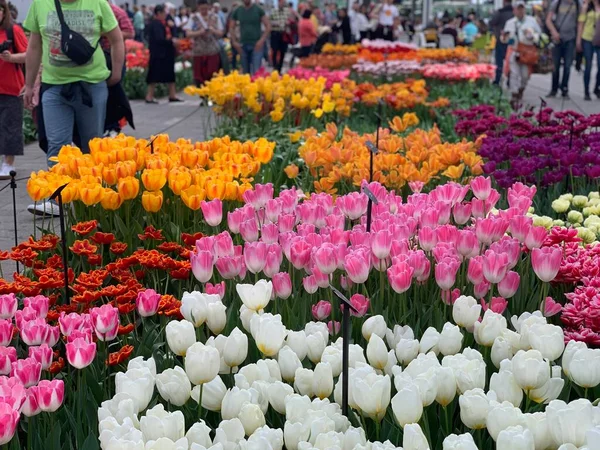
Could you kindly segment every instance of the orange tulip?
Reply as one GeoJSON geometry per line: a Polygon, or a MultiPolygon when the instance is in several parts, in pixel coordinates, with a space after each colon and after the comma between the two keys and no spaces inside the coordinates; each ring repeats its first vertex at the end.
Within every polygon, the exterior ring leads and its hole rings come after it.
{"type": "Polygon", "coordinates": [[[137,154],[138,152],[136,148],[132,147],[125,147],[123,148],[117,148],[116,151],[116,157],[117,161],[136,161],[137,159],[137,154]]]}
{"type": "Polygon", "coordinates": [[[299,167],[294,164],[289,164],[284,170],[288,178],[293,179],[297,177],[299,173],[299,167]]]}
{"type": "Polygon", "coordinates": [[[197,210],[201,207],[201,202],[206,199],[206,194],[205,190],[196,185],[192,185],[186,189],[181,191],[181,198],[185,205],[189,208],[193,210],[197,210]]]}
{"type": "Polygon", "coordinates": [[[207,181],[205,186],[207,197],[211,200],[216,198],[220,199],[224,199],[226,183],[219,179],[213,179],[208,181],[207,181]]]}
{"type": "Polygon", "coordinates": [[[132,176],[127,176],[129,177],[122,178],[118,180],[118,191],[121,196],[123,200],[127,200],[136,198],[139,192],[139,180],[132,176]]]}
{"type": "Polygon", "coordinates": [[[73,180],[68,184],[62,192],[62,200],[65,204],[79,199],[79,181],[73,180]]]}
{"type": "Polygon", "coordinates": [[[141,178],[143,183],[146,190],[151,191],[156,191],[161,190],[167,181],[167,169],[163,168],[164,169],[145,169],[142,173],[141,178]]]}
{"type": "Polygon", "coordinates": [[[163,192],[159,190],[155,191],[144,191],[142,195],[142,204],[144,208],[147,212],[156,213],[161,209],[163,202],[163,192]]]}
{"type": "Polygon", "coordinates": [[[111,186],[117,184],[118,178],[115,166],[114,164],[110,164],[112,165],[105,166],[103,167],[102,172],[102,176],[106,184],[111,186]]]}
{"type": "Polygon", "coordinates": [[[104,195],[101,201],[102,207],[107,210],[115,210],[119,209],[123,201],[119,193],[109,188],[104,188],[104,195]]]}
{"type": "Polygon", "coordinates": [[[90,206],[94,205],[98,203],[102,200],[104,193],[104,189],[101,184],[97,183],[82,183],[80,186],[80,197],[83,202],[86,206],[90,206]]]}
{"type": "Polygon", "coordinates": [[[115,164],[116,173],[119,179],[128,177],[132,177],[136,174],[137,168],[137,164],[133,161],[120,161],[115,164]]]}
{"type": "Polygon", "coordinates": [[[175,195],[181,195],[181,192],[191,186],[192,177],[189,171],[181,169],[174,169],[169,172],[168,177],[169,186],[175,195]]]}
{"type": "Polygon", "coordinates": [[[35,202],[37,202],[47,197],[51,194],[47,179],[36,177],[32,174],[32,178],[29,179],[27,183],[27,191],[31,199],[35,202]]]}

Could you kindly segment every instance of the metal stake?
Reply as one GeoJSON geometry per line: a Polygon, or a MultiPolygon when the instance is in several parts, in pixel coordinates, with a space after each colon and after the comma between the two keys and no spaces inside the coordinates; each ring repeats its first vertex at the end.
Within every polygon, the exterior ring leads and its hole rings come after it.
{"type": "Polygon", "coordinates": [[[70,295],[68,275],[68,268],[67,249],[66,234],[64,212],[62,197],[62,191],[67,187],[68,183],[62,186],[61,186],[51,195],[50,199],[56,199],[58,203],[59,207],[60,227],[61,238],[62,244],[62,253],[64,278],[65,298],[64,304],[70,304],[70,295]]]}
{"type": "MultiPolygon", "coordinates": [[[[10,185],[12,191],[13,211],[14,231],[14,235],[15,247],[19,246],[18,245],[18,241],[17,220],[16,197],[16,190],[17,186],[15,178],[17,173],[13,170],[9,173],[11,178],[10,185]]],[[[20,271],[19,262],[15,260],[16,264],[16,270],[18,274],[20,271]]]]}

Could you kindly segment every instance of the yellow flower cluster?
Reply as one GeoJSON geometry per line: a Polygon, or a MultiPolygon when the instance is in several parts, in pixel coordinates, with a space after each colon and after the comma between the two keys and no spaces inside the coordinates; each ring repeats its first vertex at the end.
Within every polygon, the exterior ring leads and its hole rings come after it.
{"type": "MultiPolygon", "coordinates": [[[[454,180],[459,180],[466,176],[482,174],[482,159],[476,154],[480,143],[465,141],[454,143],[442,142],[439,129],[435,127],[430,130],[416,129],[404,137],[384,129],[380,130],[379,143],[379,153],[374,156],[374,181],[378,181],[390,189],[398,189],[412,181],[420,181],[426,184],[442,178],[454,180]]],[[[329,123],[325,132],[319,133],[313,128],[304,131],[305,142],[299,149],[299,155],[304,161],[314,182],[314,186],[317,192],[335,193],[351,186],[359,186],[362,181],[369,178],[369,151],[366,145],[367,140],[375,143],[375,134],[360,135],[346,128],[341,138],[337,141],[338,131],[336,124],[329,123]]],[[[389,124],[391,129],[397,133],[401,133],[418,124],[418,118],[412,113],[407,113],[400,117],[395,117],[389,124]]]]}
{"type": "Polygon", "coordinates": [[[228,137],[214,139],[210,141],[193,143],[185,139],[179,139],[175,142],[169,141],[168,135],[158,135],[151,141],[129,137],[121,134],[114,138],[98,138],[90,141],[90,154],[83,154],[77,147],[64,146],[55,160],[57,164],[49,170],[32,173],[27,185],[28,194],[35,201],[40,201],[49,197],[58,187],[68,183],[63,193],[64,202],[82,201],[86,206],[100,204],[105,210],[117,210],[124,201],[138,198],[140,194],[140,181],[145,190],[141,195],[142,204],[147,211],[155,212],[161,208],[164,195],[178,195],[189,208],[196,210],[203,199],[241,200],[243,193],[252,187],[250,183],[263,164],[270,163],[276,144],[261,138],[254,142],[233,141],[228,137]]]}
{"type": "Polygon", "coordinates": [[[357,54],[361,47],[361,44],[348,45],[340,44],[326,43],[322,49],[322,53],[327,54],[357,54]]]}
{"type": "Polygon", "coordinates": [[[552,202],[552,208],[559,216],[567,220],[557,219],[553,220],[549,217],[545,216],[534,216],[534,220],[544,220],[554,226],[569,226],[577,229],[578,235],[586,244],[596,242],[600,236],[600,193],[597,191],[593,191],[586,195],[563,194],[552,202]]]}
{"type": "Polygon", "coordinates": [[[192,87],[186,87],[185,92],[190,95],[197,95],[206,99],[214,104],[215,111],[228,117],[244,117],[246,110],[262,118],[268,114],[273,122],[280,122],[286,114],[299,117],[299,113],[303,111],[307,112],[321,110],[325,113],[336,113],[343,116],[349,116],[352,105],[354,82],[348,80],[341,83],[334,83],[330,89],[326,88],[326,78],[304,80],[285,75],[281,76],[276,72],[272,72],[270,76],[253,80],[249,76],[234,72],[228,75],[218,74],[200,88],[192,87]]]}

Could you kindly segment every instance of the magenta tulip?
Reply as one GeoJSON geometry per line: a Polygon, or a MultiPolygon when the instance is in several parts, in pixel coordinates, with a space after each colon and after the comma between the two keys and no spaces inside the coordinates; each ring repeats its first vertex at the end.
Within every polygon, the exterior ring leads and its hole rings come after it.
{"type": "Polygon", "coordinates": [[[46,338],[42,344],[46,344],[50,347],[54,347],[58,341],[60,337],[60,331],[59,326],[52,326],[48,325],[47,327],[47,331],[46,338]]]}
{"type": "Polygon", "coordinates": [[[224,280],[220,283],[215,283],[214,285],[211,283],[206,283],[205,286],[205,293],[208,294],[216,294],[220,296],[221,300],[225,297],[225,293],[226,287],[224,280]]]}
{"type": "Polygon", "coordinates": [[[292,292],[292,288],[290,276],[287,272],[281,272],[276,274],[272,277],[273,291],[276,297],[282,299],[286,299],[290,296],[292,292]]]}
{"type": "Polygon", "coordinates": [[[24,323],[34,320],[38,318],[36,312],[33,308],[29,307],[25,307],[22,309],[16,311],[15,316],[15,323],[18,329],[22,329],[24,323]]]}
{"type": "Polygon", "coordinates": [[[38,403],[41,410],[45,412],[55,412],[62,404],[64,400],[64,381],[55,379],[53,380],[43,380],[38,383],[38,403]]]}
{"type": "Polygon", "coordinates": [[[23,322],[21,325],[20,330],[21,339],[28,345],[33,346],[41,345],[46,339],[48,331],[48,325],[45,320],[40,318],[23,322]]]}
{"type": "Polygon", "coordinates": [[[5,320],[0,318],[0,347],[9,345],[12,340],[14,328],[12,321],[9,319],[5,320]]]}
{"type": "Polygon", "coordinates": [[[531,253],[531,260],[533,269],[537,276],[544,282],[550,282],[555,278],[559,271],[562,259],[562,250],[558,247],[552,247],[534,248],[531,253]]]}
{"type": "Polygon", "coordinates": [[[212,278],[213,274],[213,270],[214,262],[212,253],[208,251],[196,251],[190,253],[190,259],[192,271],[195,277],[199,282],[204,283],[208,282],[212,278]]]}
{"type": "Polygon", "coordinates": [[[136,308],[138,312],[141,317],[148,317],[153,316],[157,312],[159,304],[161,297],[162,296],[152,289],[147,289],[140,292],[139,291],[136,300],[136,308]]]}
{"type": "Polygon", "coordinates": [[[13,437],[16,431],[20,416],[19,412],[15,410],[5,403],[0,403],[0,445],[3,445],[9,442],[13,437]]]}
{"type": "Polygon", "coordinates": [[[345,216],[351,220],[356,220],[366,213],[368,201],[368,197],[364,194],[356,192],[353,192],[337,198],[335,204],[345,216]]]}
{"type": "Polygon", "coordinates": [[[11,376],[17,378],[26,388],[37,384],[41,377],[41,372],[42,368],[41,364],[33,358],[27,358],[23,359],[19,359],[12,364],[11,376]]]}
{"type": "Polygon", "coordinates": [[[289,259],[292,265],[297,269],[301,269],[305,268],[309,265],[312,247],[306,240],[300,237],[298,237],[293,239],[290,246],[289,259]]]}
{"type": "Polygon", "coordinates": [[[82,338],[77,338],[66,344],[66,354],[68,362],[74,367],[78,369],[81,369],[91,364],[95,357],[96,353],[96,343],[93,342],[89,343],[82,338]]]}
{"type": "Polygon", "coordinates": [[[31,417],[36,415],[41,412],[38,401],[38,393],[39,389],[38,386],[32,386],[26,389],[25,399],[21,408],[21,412],[27,417],[31,417]]]}
{"type": "Polygon", "coordinates": [[[17,353],[16,348],[12,347],[8,347],[0,346],[0,375],[9,375],[12,369],[12,363],[17,361],[17,353]]]}
{"type": "Polygon", "coordinates": [[[363,295],[359,294],[354,294],[349,300],[352,305],[356,310],[350,309],[350,315],[357,317],[363,317],[368,311],[370,304],[370,300],[363,295]]]}
{"type": "Polygon", "coordinates": [[[58,321],[59,323],[60,331],[63,335],[68,336],[75,330],[80,330],[84,328],[93,328],[89,314],[83,314],[73,313],[65,314],[65,312],[61,312],[58,321]]]}
{"type": "Polygon", "coordinates": [[[106,304],[99,307],[91,308],[90,313],[91,319],[98,339],[104,341],[111,341],[116,337],[119,325],[119,309],[109,304],[106,304]]]}
{"type": "Polygon", "coordinates": [[[474,286],[474,296],[478,299],[480,299],[486,296],[491,286],[489,282],[484,281],[480,282],[482,283],[476,284],[474,286]]]}
{"type": "Polygon", "coordinates": [[[563,308],[561,304],[557,302],[551,297],[546,297],[545,301],[545,305],[544,316],[546,317],[550,317],[557,314],[561,312],[563,308]]]}
{"type": "Polygon", "coordinates": [[[331,314],[332,306],[330,302],[322,300],[316,304],[312,306],[312,314],[316,321],[322,321],[326,319],[331,314]]]}
{"type": "Polygon", "coordinates": [[[26,390],[22,382],[17,377],[0,377],[0,403],[7,403],[13,410],[19,411],[26,397],[26,390]]]}
{"type": "MultiPolygon", "coordinates": [[[[321,272],[328,275],[334,272],[338,268],[337,264],[338,260],[337,255],[337,247],[330,243],[324,243],[314,251],[313,256],[314,263],[321,272]]],[[[345,245],[344,247],[344,255],[345,253],[345,245]]]]}
{"type": "Polygon", "coordinates": [[[201,201],[201,209],[205,219],[206,223],[210,226],[216,227],[221,223],[222,219],[222,212],[223,210],[222,205],[222,201],[219,199],[215,199],[211,201],[201,201]]]}
{"type": "Polygon", "coordinates": [[[414,269],[406,262],[399,262],[394,264],[389,268],[387,270],[388,279],[391,287],[396,293],[400,294],[406,291],[411,287],[412,279],[414,273],[414,269]]]}
{"type": "Polygon", "coordinates": [[[51,347],[50,347],[45,343],[39,346],[30,346],[28,349],[28,357],[32,358],[41,364],[42,370],[47,370],[50,366],[52,362],[53,356],[53,352],[51,347]]]}
{"type": "Polygon", "coordinates": [[[48,297],[42,295],[38,295],[34,297],[27,297],[23,299],[24,307],[29,307],[36,311],[38,318],[46,318],[49,309],[49,305],[50,301],[48,297]]]}
{"type": "Polygon", "coordinates": [[[0,319],[12,319],[17,311],[18,307],[18,302],[16,297],[14,293],[6,294],[0,295],[0,319]]]}

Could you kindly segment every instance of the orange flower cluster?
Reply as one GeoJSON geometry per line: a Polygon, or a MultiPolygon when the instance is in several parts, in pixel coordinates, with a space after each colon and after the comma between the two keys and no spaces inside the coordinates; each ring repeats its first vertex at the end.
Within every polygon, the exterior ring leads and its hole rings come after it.
{"type": "MultiPolygon", "coordinates": [[[[390,106],[395,109],[411,109],[418,105],[427,104],[428,93],[425,80],[413,80],[409,79],[404,82],[375,85],[371,83],[362,83],[356,86],[355,96],[363,104],[370,106],[375,106],[382,99],[390,106]]],[[[436,106],[441,106],[437,103],[436,106]]]]}
{"type": "Polygon", "coordinates": [[[300,60],[300,67],[313,68],[319,67],[332,70],[345,69],[349,69],[358,62],[357,54],[314,54],[300,60]]]}
{"type": "Polygon", "coordinates": [[[422,48],[414,50],[393,52],[384,52],[363,48],[358,52],[358,59],[363,61],[374,62],[379,62],[397,60],[412,60],[427,63],[462,62],[473,63],[477,61],[477,54],[466,47],[457,47],[453,49],[436,49],[422,48]]]}
{"type": "MultiPolygon", "coordinates": [[[[449,179],[458,181],[462,178],[482,173],[482,160],[477,154],[480,143],[464,141],[456,143],[443,142],[438,127],[428,130],[416,129],[404,137],[385,129],[380,130],[379,139],[379,153],[374,156],[374,179],[390,189],[399,189],[409,182],[416,181],[439,184],[449,179]]],[[[369,151],[366,145],[367,141],[376,142],[375,134],[362,135],[345,128],[341,139],[337,141],[338,131],[336,124],[329,123],[325,132],[319,133],[314,129],[304,130],[305,143],[299,148],[299,156],[304,160],[316,191],[332,193],[354,189],[369,178],[369,151]]],[[[415,114],[408,113],[401,118],[397,117],[389,123],[391,130],[401,134],[418,123],[415,114]]]]}
{"type": "Polygon", "coordinates": [[[63,202],[81,202],[87,206],[99,204],[106,210],[117,210],[126,200],[140,200],[146,211],[155,212],[161,209],[165,196],[173,194],[180,197],[189,208],[196,210],[200,208],[200,202],[206,199],[241,200],[243,192],[251,188],[252,179],[259,171],[262,165],[272,160],[275,144],[262,138],[254,142],[233,141],[228,137],[214,139],[210,141],[193,143],[189,140],[179,139],[175,142],[169,141],[168,135],[158,135],[150,141],[121,135],[114,138],[96,138],[90,142],[90,154],[84,154],[76,147],[64,146],[56,159],[57,163],[51,170],[32,173],[27,185],[28,194],[35,201],[44,200],[60,186],[69,183],[63,194],[63,202]]]}
{"type": "Polygon", "coordinates": [[[357,54],[361,48],[361,44],[346,45],[342,44],[338,44],[326,43],[322,49],[322,53],[327,54],[357,54]]]}

